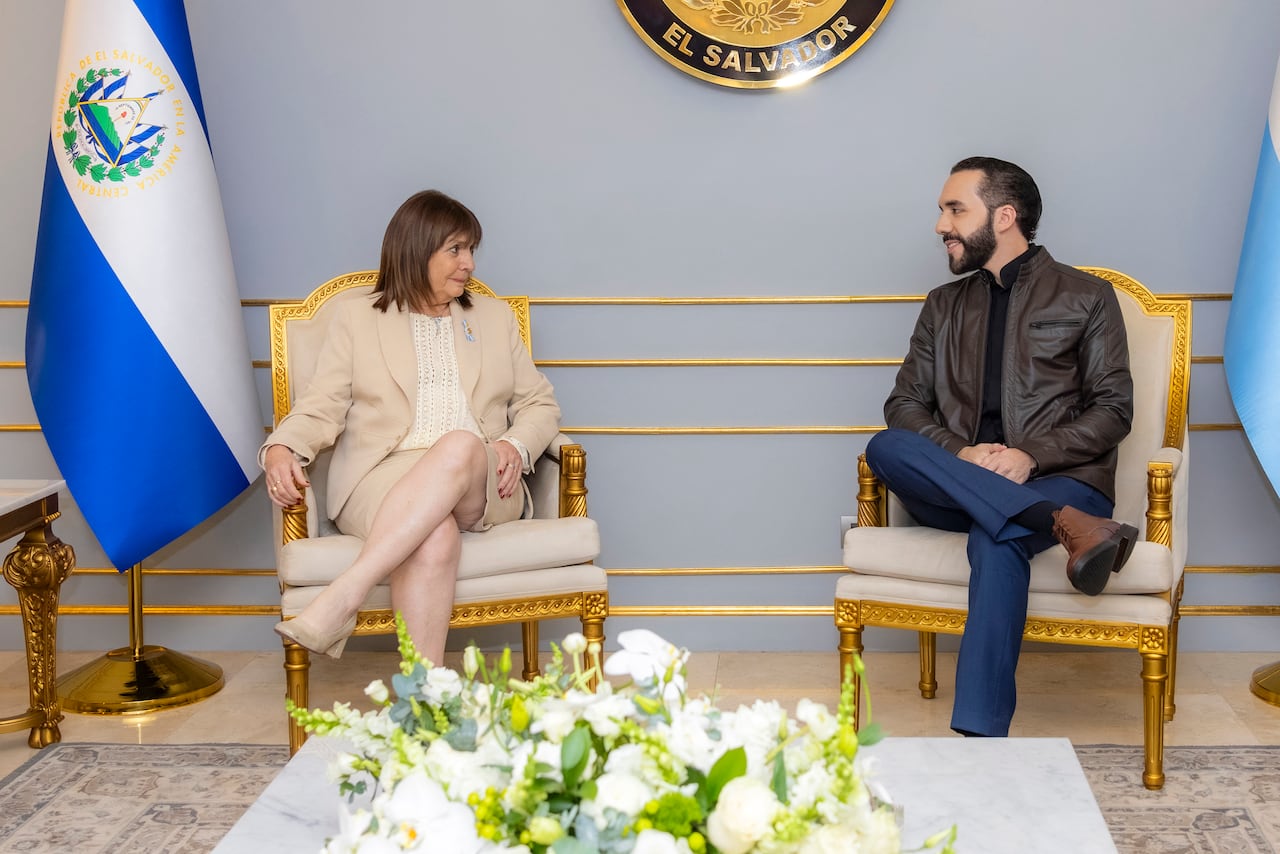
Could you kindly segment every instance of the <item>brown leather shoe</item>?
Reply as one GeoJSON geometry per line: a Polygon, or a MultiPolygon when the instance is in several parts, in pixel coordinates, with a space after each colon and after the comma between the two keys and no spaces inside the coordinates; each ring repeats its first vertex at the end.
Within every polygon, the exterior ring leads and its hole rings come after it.
{"type": "Polygon", "coordinates": [[[1096,596],[1103,591],[1112,572],[1119,572],[1131,554],[1139,533],[1134,526],[1090,515],[1070,506],[1064,506],[1061,510],[1053,512],[1054,522],[1053,534],[1068,551],[1067,576],[1074,588],[1087,595],[1096,596]]]}

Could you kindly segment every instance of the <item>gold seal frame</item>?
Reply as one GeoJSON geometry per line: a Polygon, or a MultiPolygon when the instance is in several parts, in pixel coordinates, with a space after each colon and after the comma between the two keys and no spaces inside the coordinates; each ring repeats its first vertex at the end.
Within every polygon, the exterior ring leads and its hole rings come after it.
{"type": "Polygon", "coordinates": [[[686,74],[720,85],[743,89],[791,88],[807,81],[848,59],[877,31],[895,0],[617,0],[618,6],[633,29],[655,53],[686,74]]]}

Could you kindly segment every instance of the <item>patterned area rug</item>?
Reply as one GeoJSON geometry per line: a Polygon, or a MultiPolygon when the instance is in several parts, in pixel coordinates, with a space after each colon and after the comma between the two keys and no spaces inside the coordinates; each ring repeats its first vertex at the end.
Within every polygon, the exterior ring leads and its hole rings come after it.
{"type": "MultiPolygon", "coordinates": [[[[273,779],[289,758],[285,746],[239,745],[169,745],[57,744],[43,750],[0,783],[0,852],[129,852],[136,854],[192,854],[210,851],[273,779]]],[[[1165,754],[1166,786],[1161,792],[1146,791],[1141,784],[1142,748],[1093,744],[1075,748],[1121,854],[1280,854],[1280,746],[1168,747],[1165,754]]],[[[1043,851],[1054,851],[1050,839],[1043,851]]]]}
{"type": "Polygon", "coordinates": [[[184,854],[210,851],[287,763],[288,747],[272,745],[179,745],[59,744],[48,746],[0,782],[0,852],[114,852],[184,854]]]}
{"type": "Polygon", "coordinates": [[[1076,751],[1120,854],[1276,854],[1280,851],[1280,746],[1171,746],[1165,748],[1165,787],[1159,791],[1147,791],[1141,783],[1143,752],[1141,747],[1101,745],[1076,747],[1076,751]]]}

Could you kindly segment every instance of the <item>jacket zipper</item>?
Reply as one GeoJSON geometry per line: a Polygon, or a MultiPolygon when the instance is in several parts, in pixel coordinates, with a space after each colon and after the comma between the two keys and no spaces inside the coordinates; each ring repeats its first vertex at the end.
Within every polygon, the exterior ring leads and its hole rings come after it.
{"type": "Polygon", "coordinates": [[[1032,321],[1030,324],[1031,328],[1037,329],[1063,327],[1078,327],[1082,325],[1082,321],[1075,319],[1065,319],[1063,320],[1050,320],[1032,321]]]}

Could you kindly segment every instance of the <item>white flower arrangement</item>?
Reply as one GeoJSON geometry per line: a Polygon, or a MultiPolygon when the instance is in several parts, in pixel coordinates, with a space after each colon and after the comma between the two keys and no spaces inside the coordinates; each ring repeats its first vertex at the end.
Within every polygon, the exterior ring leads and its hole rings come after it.
{"type": "MultiPolygon", "coordinates": [[[[340,702],[330,711],[289,709],[310,733],[344,736],[353,747],[330,767],[343,795],[371,794],[367,807],[341,810],[340,831],[323,849],[328,854],[376,854],[411,851],[481,854],[516,851],[531,854],[888,854],[901,851],[900,830],[891,804],[866,783],[870,765],[858,756],[859,746],[879,740],[873,726],[856,733],[852,723],[853,693],[846,687],[834,716],[823,705],[802,699],[792,720],[777,703],[760,701],[729,712],[686,694],[685,663],[689,655],[649,631],[626,631],[617,638],[623,649],[608,656],[603,672],[633,679],[617,692],[607,680],[588,690],[599,664],[583,662],[587,644],[581,634],[569,634],[543,675],[526,682],[511,677],[511,650],[505,650],[490,671],[478,649],[467,648],[461,675],[421,660],[401,625],[399,635],[402,664],[389,689],[379,679],[365,691],[379,708],[363,714],[340,702]]],[[[927,839],[922,850],[954,851],[955,827],[927,839]]]]}

